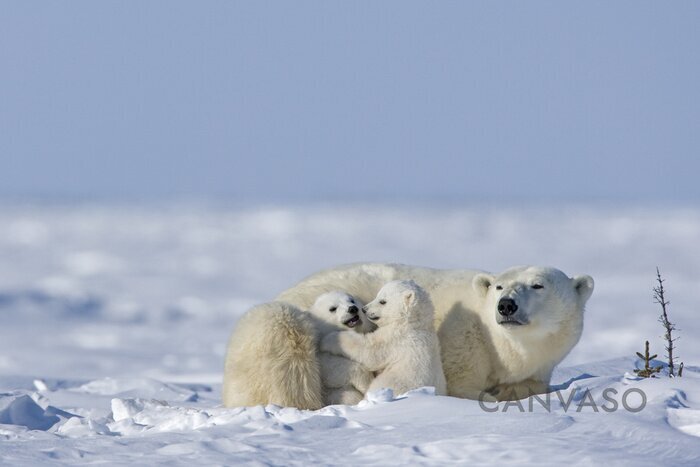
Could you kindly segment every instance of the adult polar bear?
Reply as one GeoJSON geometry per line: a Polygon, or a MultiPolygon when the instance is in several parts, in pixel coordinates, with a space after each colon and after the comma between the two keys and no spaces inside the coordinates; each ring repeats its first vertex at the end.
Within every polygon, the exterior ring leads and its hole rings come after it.
{"type": "Polygon", "coordinates": [[[320,294],[333,290],[343,290],[366,303],[371,301],[385,283],[396,280],[413,280],[430,294],[435,307],[435,325],[439,338],[448,394],[457,397],[477,399],[486,391],[501,400],[519,398],[546,391],[553,369],[568,353],[578,341],[582,332],[584,307],[594,288],[593,278],[586,275],[570,278],[558,269],[530,266],[512,268],[498,275],[469,270],[443,270],[395,264],[364,263],[341,266],[313,274],[279,295],[276,301],[289,303],[301,309],[308,309],[320,294]]]}

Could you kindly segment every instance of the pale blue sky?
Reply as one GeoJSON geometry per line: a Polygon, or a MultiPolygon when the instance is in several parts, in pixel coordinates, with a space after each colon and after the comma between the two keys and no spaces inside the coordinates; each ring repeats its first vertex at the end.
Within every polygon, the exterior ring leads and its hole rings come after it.
{"type": "Polygon", "coordinates": [[[635,2],[299,1],[1,1],[0,13],[0,198],[45,197],[128,198],[215,197],[238,200],[358,198],[547,199],[686,202],[700,202],[700,2],[635,2]]]}

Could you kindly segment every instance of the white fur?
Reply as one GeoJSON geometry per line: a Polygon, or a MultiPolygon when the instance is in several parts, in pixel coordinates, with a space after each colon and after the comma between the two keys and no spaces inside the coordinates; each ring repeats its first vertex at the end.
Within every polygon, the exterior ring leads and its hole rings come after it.
{"type": "Polygon", "coordinates": [[[582,331],[584,306],[593,291],[593,279],[589,276],[568,277],[558,269],[529,266],[513,268],[496,276],[469,270],[444,270],[393,264],[368,263],[342,266],[316,273],[279,295],[278,299],[308,309],[319,294],[341,288],[365,303],[372,299],[385,283],[395,280],[413,280],[430,294],[435,308],[435,326],[440,342],[443,369],[446,377],[448,395],[475,399],[485,390],[491,391],[497,398],[506,399],[545,391],[554,368],[578,342],[582,331]],[[530,323],[521,326],[503,325],[497,323],[497,305],[500,297],[512,297],[518,304],[520,315],[530,323]],[[543,285],[543,289],[532,289],[535,282],[543,285]]]}
{"type": "MultiPolygon", "coordinates": [[[[374,375],[356,363],[345,358],[318,352],[317,347],[319,336],[350,327],[346,323],[352,316],[348,310],[353,304],[354,298],[342,292],[323,293],[310,308],[308,313],[291,304],[279,301],[262,304],[252,308],[238,322],[229,340],[226,354],[222,398],[226,407],[273,404],[310,409],[317,409],[329,404],[354,404],[361,400],[374,375]],[[331,313],[328,309],[336,307],[336,313],[331,313]]],[[[375,326],[359,314],[360,319],[357,324],[349,323],[357,332],[368,332],[374,330],[375,326]]],[[[355,306],[361,308],[362,304],[358,302],[355,306]]]]}
{"type": "Polygon", "coordinates": [[[323,407],[323,396],[319,362],[316,357],[317,337],[314,322],[310,315],[289,304],[280,302],[271,302],[254,307],[241,317],[229,340],[226,356],[222,396],[224,405],[228,407],[272,404],[315,409],[323,407]]]}
{"type": "MultiPolygon", "coordinates": [[[[342,404],[355,405],[362,399],[374,377],[373,373],[354,361],[342,356],[336,355],[326,352],[320,352],[319,357],[325,404],[342,404]]],[[[322,337],[339,330],[352,329],[347,332],[354,334],[372,331],[377,327],[367,319],[361,311],[363,304],[349,294],[339,291],[332,291],[320,295],[308,311],[315,319],[317,334],[322,337]]]]}
{"type": "Polygon", "coordinates": [[[412,281],[392,281],[385,285],[378,293],[377,297],[363,309],[363,313],[378,326],[377,330],[368,334],[360,334],[346,331],[336,332],[328,335],[321,341],[321,350],[344,356],[356,361],[378,374],[370,386],[369,391],[388,387],[398,394],[423,386],[433,386],[440,395],[446,394],[446,383],[440,359],[440,350],[436,333],[433,326],[434,314],[433,305],[427,293],[412,281]]]}

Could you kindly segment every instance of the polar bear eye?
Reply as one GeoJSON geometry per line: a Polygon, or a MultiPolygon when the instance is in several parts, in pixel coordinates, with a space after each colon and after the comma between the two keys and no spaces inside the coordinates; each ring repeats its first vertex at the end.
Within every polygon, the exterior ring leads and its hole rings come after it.
{"type": "Polygon", "coordinates": [[[379,301],[380,306],[381,305],[385,305],[386,304],[386,300],[383,299],[379,301]]]}
{"type": "Polygon", "coordinates": [[[496,288],[496,290],[503,290],[503,286],[499,285],[497,285],[496,288]]]}
{"type": "Polygon", "coordinates": [[[535,289],[542,289],[544,288],[543,285],[539,284],[536,284],[532,285],[532,288],[535,289]]]}
{"type": "Polygon", "coordinates": [[[350,303],[354,304],[355,303],[354,299],[351,298],[350,301],[350,303]]]}
{"type": "Polygon", "coordinates": [[[328,310],[331,312],[335,312],[337,309],[337,307],[333,306],[335,307],[332,307],[328,310]]]}

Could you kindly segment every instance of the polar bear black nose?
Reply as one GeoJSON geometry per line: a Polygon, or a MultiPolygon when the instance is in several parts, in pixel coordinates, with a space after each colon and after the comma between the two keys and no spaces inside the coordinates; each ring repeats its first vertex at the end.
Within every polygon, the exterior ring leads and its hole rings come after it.
{"type": "Polygon", "coordinates": [[[367,310],[366,305],[362,307],[362,312],[366,314],[367,312],[367,310]]]}
{"type": "Polygon", "coordinates": [[[516,303],[513,299],[509,298],[501,298],[498,303],[497,309],[500,314],[504,316],[508,316],[513,315],[517,311],[518,307],[516,303]]]}
{"type": "Polygon", "coordinates": [[[351,314],[356,314],[358,313],[358,309],[357,306],[353,305],[348,308],[348,312],[351,314]]]}

